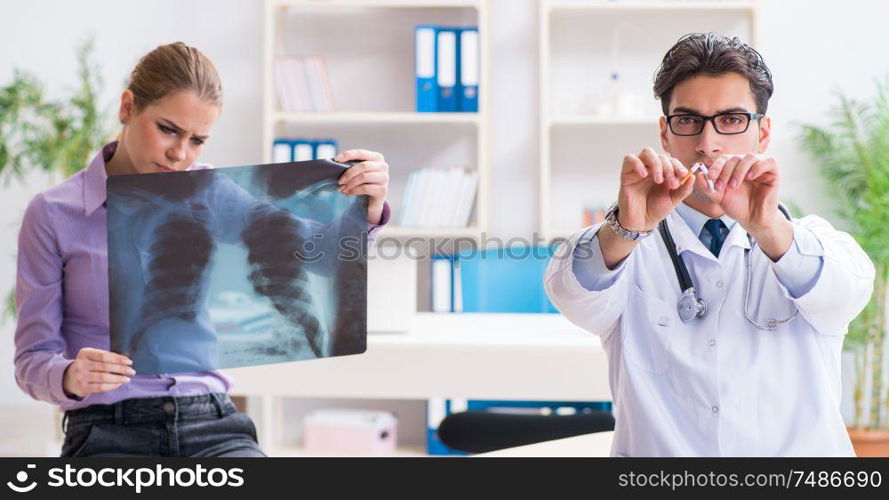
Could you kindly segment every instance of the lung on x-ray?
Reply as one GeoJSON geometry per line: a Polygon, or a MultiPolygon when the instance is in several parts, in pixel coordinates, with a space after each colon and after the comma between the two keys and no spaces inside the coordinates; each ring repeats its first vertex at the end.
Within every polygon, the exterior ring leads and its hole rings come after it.
{"type": "Polygon", "coordinates": [[[108,176],[107,193],[111,350],[131,356],[137,374],[190,372],[363,353],[366,347],[366,285],[367,197],[339,194],[337,180],[348,167],[328,160],[164,173],[108,176]]]}

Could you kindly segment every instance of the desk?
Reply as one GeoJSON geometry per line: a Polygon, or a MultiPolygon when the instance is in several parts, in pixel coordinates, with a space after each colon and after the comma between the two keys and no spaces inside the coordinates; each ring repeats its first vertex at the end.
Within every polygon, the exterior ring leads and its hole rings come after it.
{"type": "MultiPolygon", "coordinates": [[[[369,332],[367,351],[359,355],[223,370],[234,378],[233,395],[259,397],[261,409],[262,445],[268,446],[274,443],[273,436],[281,420],[274,402],[275,397],[359,398],[366,399],[426,399],[436,397],[473,399],[591,401],[610,401],[606,356],[598,337],[574,325],[558,314],[417,313],[410,332],[395,333],[369,332]]],[[[247,412],[256,417],[256,408],[250,403],[247,412]]]]}
{"type": "Polygon", "coordinates": [[[500,450],[492,452],[474,455],[474,457],[609,457],[614,431],[607,431],[549,441],[500,450]]]}

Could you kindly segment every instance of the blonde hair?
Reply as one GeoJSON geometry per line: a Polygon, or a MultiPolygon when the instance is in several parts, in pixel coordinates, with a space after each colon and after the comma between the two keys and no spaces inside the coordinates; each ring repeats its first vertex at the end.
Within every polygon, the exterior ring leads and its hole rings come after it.
{"type": "Polygon", "coordinates": [[[222,107],[222,87],[221,80],[213,63],[200,51],[181,42],[176,42],[159,46],[142,57],[130,74],[128,89],[133,93],[135,110],[140,111],[154,102],[178,91],[194,91],[202,100],[222,107]]]}

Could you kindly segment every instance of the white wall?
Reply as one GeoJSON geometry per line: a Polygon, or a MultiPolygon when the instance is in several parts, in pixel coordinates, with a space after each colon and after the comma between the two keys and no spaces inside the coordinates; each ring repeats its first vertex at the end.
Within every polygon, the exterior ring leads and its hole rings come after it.
{"type": "MultiPolygon", "coordinates": [[[[95,36],[96,54],[105,82],[101,103],[109,106],[109,118],[113,124],[116,117],[116,103],[128,74],[140,56],[158,45],[179,40],[198,47],[214,61],[224,82],[225,100],[224,110],[203,159],[219,165],[231,165],[257,163],[261,149],[261,80],[262,2],[237,0],[198,0],[182,1],[164,0],[149,2],[98,0],[65,1],[61,0],[5,1],[0,9],[0,83],[4,85],[10,81],[14,68],[25,69],[38,77],[52,96],[64,96],[76,83],[75,47],[91,33],[95,36]]],[[[0,221],[0,292],[3,296],[14,285],[16,240],[21,213],[32,195],[49,184],[45,179],[35,178],[23,191],[20,186],[2,187],[0,221]]],[[[4,404],[27,404],[30,400],[15,385],[13,366],[13,325],[9,322],[0,327],[0,400],[4,404]]]]}
{"type": "MultiPolygon", "coordinates": [[[[87,0],[75,1],[4,2],[0,22],[0,82],[9,82],[14,67],[26,68],[42,79],[55,96],[74,84],[74,45],[93,32],[107,85],[102,101],[111,104],[121,89],[126,75],[141,54],[160,44],[179,39],[200,48],[213,59],[223,77],[226,94],[225,109],[203,158],[220,166],[257,163],[262,149],[260,134],[262,7],[261,1],[228,0],[136,1],[87,0]]],[[[774,137],[770,153],[777,157],[783,172],[783,192],[809,211],[821,212],[822,195],[814,168],[798,148],[798,123],[826,123],[825,112],[834,101],[833,88],[861,98],[873,94],[873,78],[889,76],[889,47],[884,38],[884,20],[889,18],[889,5],[866,0],[836,2],[795,0],[763,0],[759,48],[774,74],[776,91],[770,105],[774,137]]],[[[492,50],[494,57],[491,95],[493,166],[491,234],[498,237],[529,236],[537,229],[537,170],[538,152],[537,109],[537,3],[533,0],[493,0],[492,50]]],[[[5,236],[0,242],[0,293],[14,284],[14,264],[10,257],[15,251],[15,222],[28,199],[40,186],[33,182],[26,191],[14,185],[3,190],[0,227],[5,236]]],[[[11,324],[0,328],[0,401],[11,404],[27,402],[13,382],[11,324]]]]}
{"type": "Polygon", "coordinates": [[[839,91],[854,98],[866,98],[874,95],[875,79],[889,79],[889,46],[879,33],[885,29],[885,21],[889,16],[889,3],[863,0],[835,1],[770,0],[762,2],[760,49],[774,76],[775,90],[768,112],[772,116],[774,137],[771,152],[778,160],[783,170],[783,192],[788,193],[806,209],[821,214],[825,201],[822,183],[817,180],[817,172],[810,159],[801,153],[798,147],[799,125],[806,123],[825,125],[829,122],[827,114],[829,107],[837,102],[834,92],[839,91]]]}

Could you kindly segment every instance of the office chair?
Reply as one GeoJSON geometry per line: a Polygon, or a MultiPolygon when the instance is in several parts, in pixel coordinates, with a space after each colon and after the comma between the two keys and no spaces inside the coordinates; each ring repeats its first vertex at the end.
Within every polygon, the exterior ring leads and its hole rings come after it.
{"type": "Polygon", "coordinates": [[[592,433],[614,430],[614,418],[610,412],[598,410],[587,411],[569,415],[532,415],[470,410],[447,416],[438,427],[438,436],[442,443],[453,449],[471,453],[481,453],[592,433]]]}

